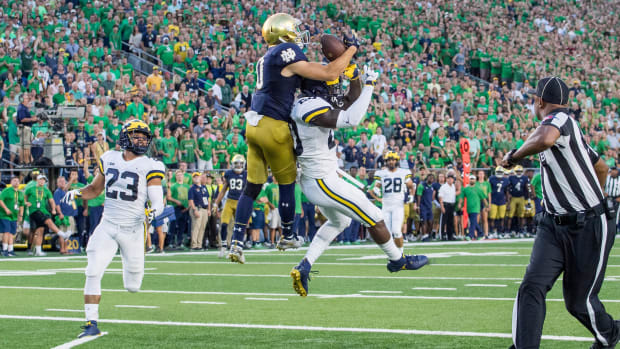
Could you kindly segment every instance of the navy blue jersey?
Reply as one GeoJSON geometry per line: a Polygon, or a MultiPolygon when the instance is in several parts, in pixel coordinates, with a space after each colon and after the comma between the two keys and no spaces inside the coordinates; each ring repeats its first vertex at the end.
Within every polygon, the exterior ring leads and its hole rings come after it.
{"type": "Polygon", "coordinates": [[[489,178],[489,182],[491,185],[491,204],[500,206],[506,204],[507,200],[507,195],[509,187],[510,182],[508,178],[504,177],[500,178],[494,175],[489,178]]]}
{"type": "Polygon", "coordinates": [[[441,184],[437,182],[433,182],[432,185],[434,191],[433,196],[433,200],[438,200],[438,193],[441,186],[441,184]]]}
{"type": "Polygon", "coordinates": [[[515,176],[511,176],[509,177],[510,183],[510,195],[513,197],[526,197],[527,191],[528,191],[527,186],[529,182],[529,180],[527,176],[521,176],[519,177],[515,176]]]}
{"type": "Polygon", "coordinates": [[[188,195],[188,199],[194,202],[195,207],[200,208],[208,208],[209,194],[208,190],[207,190],[206,186],[193,184],[190,189],[188,195]]]}
{"type": "Polygon", "coordinates": [[[228,182],[228,199],[239,200],[240,197],[246,185],[247,171],[240,172],[242,173],[237,173],[232,170],[226,170],[224,177],[227,184],[228,182]]]}
{"type": "Polygon", "coordinates": [[[256,71],[257,77],[256,86],[257,90],[252,100],[251,109],[259,114],[267,116],[277,120],[283,120],[288,122],[292,122],[290,116],[294,100],[294,96],[296,89],[300,87],[302,78],[298,75],[294,75],[290,77],[285,77],[281,75],[282,69],[288,65],[300,61],[307,61],[307,58],[297,44],[293,43],[282,43],[269,48],[267,52],[256,64],[256,71]]]}

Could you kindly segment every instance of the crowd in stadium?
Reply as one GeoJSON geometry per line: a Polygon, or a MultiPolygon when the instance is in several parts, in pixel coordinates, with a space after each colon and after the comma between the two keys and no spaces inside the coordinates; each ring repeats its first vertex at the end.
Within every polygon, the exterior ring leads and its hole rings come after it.
{"type": "MultiPolygon", "coordinates": [[[[267,49],[260,32],[262,23],[273,13],[286,12],[302,20],[312,39],[305,51],[310,61],[323,60],[318,37],[327,32],[340,37],[354,30],[362,44],[353,62],[380,71],[380,80],[363,126],[336,133],[340,166],[373,190],[373,170],[383,166],[386,151],[394,151],[400,156],[400,166],[412,170],[418,186],[416,198],[407,200],[409,238],[431,238],[440,228],[438,220],[442,209],[437,193],[448,177],[456,178],[458,188],[463,167],[459,140],[464,137],[470,142],[471,168],[488,169],[476,174],[480,195],[463,190],[469,201],[476,196],[492,200],[487,180],[508,150],[521,145],[540,120],[533,117],[531,97],[526,92],[541,77],[555,75],[570,83],[569,109],[584,129],[586,140],[612,168],[616,166],[620,144],[620,65],[617,30],[619,19],[610,2],[546,1],[544,5],[536,1],[426,1],[348,1],[334,3],[326,1],[128,1],[0,1],[0,81],[3,169],[33,166],[43,155],[42,147],[52,134],[52,125],[37,114],[37,109],[64,106],[85,106],[85,119],[66,120],[63,128],[65,164],[79,169],[73,174],[66,170],[65,186],[85,185],[104,151],[117,148],[119,132],[125,120],[140,119],[147,123],[154,135],[151,156],[161,159],[169,170],[167,191],[188,193],[196,172],[207,187],[213,204],[222,185],[222,170],[232,169],[232,160],[238,154],[246,156],[244,112],[248,110],[256,87],[255,64],[267,49]],[[430,198],[435,225],[421,232],[419,222],[412,223],[430,198]],[[142,58],[150,63],[145,71],[138,71],[142,58]],[[184,181],[183,188],[173,187],[184,181]]],[[[497,223],[488,201],[479,221],[483,231],[469,237],[532,232],[527,217],[540,193],[529,184],[506,197],[525,197],[518,205],[509,203],[508,216],[515,215],[514,221],[497,223]]],[[[169,245],[182,245],[189,232],[188,201],[172,195],[178,222],[172,224],[169,245]]],[[[313,206],[299,194],[297,211],[300,228],[311,238],[315,228],[313,206]]],[[[91,200],[74,213],[80,217],[80,233],[95,225],[102,202],[91,200]]],[[[277,193],[265,189],[265,198],[254,207],[259,213],[277,207],[277,193]]],[[[351,244],[365,237],[359,225],[350,227],[338,240],[351,244]]],[[[212,214],[204,239],[213,247],[217,247],[216,219],[221,212],[212,214]]],[[[276,227],[267,222],[263,240],[256,231],[249,241],[273,244],[276,227]]],[[[537,157],[526,161],[525,168],[538,168],[537,157]]],[[[35,225],[52,228],[53,222],[38,219],[35,225]]],[[[533,179],[534,171],[522,171],[518,175],[533,179]]],[[[464,237],[463,227],[457,224],[457,237],[464,237]]],[[[58,226],[64,218],[59,208],[58,226]]]]}

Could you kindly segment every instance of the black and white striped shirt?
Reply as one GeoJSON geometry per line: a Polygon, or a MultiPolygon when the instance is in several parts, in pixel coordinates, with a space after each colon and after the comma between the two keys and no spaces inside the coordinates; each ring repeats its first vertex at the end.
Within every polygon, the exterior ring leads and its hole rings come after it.
{"type": "Polygon", "coordinates": [[[608,195],[613,198],[620,197],[620,176],[613,177],[609,174],[606,180],[605,191],[605,193],[608,195]]]}
{"type": "Polygon", "coordinates": [[[602,203],[603,199],[603,194],[593,165],[601,158],[585,141],[577,121],[568,115],[568,109],[561,108],[555,110],[542,121],[542,125],[548,125],[556,127],[560,132],[560,136],[552,147],[539,154],[541,165],[541,177],[543,193],[544,206],[547,212],[554,214],[565,214],[588,210],[602,203]]]}

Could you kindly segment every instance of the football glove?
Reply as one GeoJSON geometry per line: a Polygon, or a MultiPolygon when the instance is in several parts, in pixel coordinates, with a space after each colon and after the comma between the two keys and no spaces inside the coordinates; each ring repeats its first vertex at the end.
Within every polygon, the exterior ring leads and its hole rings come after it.
{"type": "Polygon", "coordinates": [[[349,79],[353,81],[359,79],[359,69],[358,69],[356,64],[350,64],[344,71],[344,75],[349,79]]]}
{"type": "Polygon", "coordinates": [[[371,69],[366,65],[365,67],[364,65],[364,71],[362,75],[362,79],[363,79],[365,85],[371,86],[375,86],[378,78],[379,77],[379,73],[371,69]]]}
{"type": "Polygon", "coordinates": [[[151,224],[155,217],[155,210],[150,208],[146,208],[145,211],[145,213],[147,220],[148,223],[151,224]]]}
{"type": "Polygon", "coordinates": [[[74,189],[67,192],[61,201],[63,203],[70,205],[74,200],[79,198],[82,196],[82,192],[81,189],[74,189]]]}
{"type": "Polygon", "coordinates": [[[356,34],[353,32],[350,37],[345,34],[343,36],[343,42],[347,48],[354,46],[358,49],[359,49],[360,44],[356,34]]]}

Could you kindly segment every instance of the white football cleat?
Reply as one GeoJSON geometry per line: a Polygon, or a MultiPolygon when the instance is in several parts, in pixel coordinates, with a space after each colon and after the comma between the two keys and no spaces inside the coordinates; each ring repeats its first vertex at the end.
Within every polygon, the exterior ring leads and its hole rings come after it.
{"type": "Polygon", "coordinates": [[[228,250],[227,247],[223,247],[225,246],[221,247],[219,252],[218,254],[218,258],[225,258],[227,255],[228,250]]]}
{"type": "Polygon", "coordinates": [[[228,258],[231,262],[243,264],[245,263],[245,257],[243,254],[243,248],[240,246],[233,245],[230,250],[228,254],[228,258]]]}
{"type": "Polygon", "coordinates": [[[283,251],[290,248],[298,248],[302,246],[304,242],[304,241],[303,237],[299,236],[293,236],[289,238],[284,238],[286,237],[282,236],[281,237],[277,244],[277,249],[283,251]]]}

